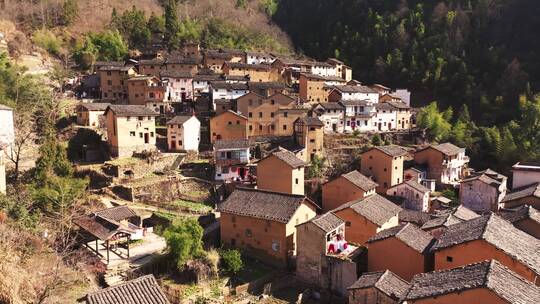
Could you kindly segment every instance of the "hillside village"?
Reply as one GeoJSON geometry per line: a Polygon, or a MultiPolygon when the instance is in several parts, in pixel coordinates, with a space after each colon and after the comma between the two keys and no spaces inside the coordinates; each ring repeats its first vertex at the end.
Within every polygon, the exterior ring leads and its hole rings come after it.
{"type": "MultiPolygon", "coordinates": [[[[333,57],[321,62],[308,57],[231,49],[209,49],[189,40],[173,52],[157,45],[123,61],[96,61],[87,73],[79,73],[60,88],[68,103],[65,117],[54,139],[64,143],[63,152],[49,152],[68,162],[73,177],[87,181],[82,187],[88,204],[66,217],[70,246],[79,252],[78,260],[93,272],[79,281],[90,282],[77,291],[76,302],[89,304],[152,303],[500,303],[537,303],[540,299],[540,162],[517,162],[505,172],[473,168],[466,149],[451,142],[432,141],[427,130],[416,125],[421,108],[414,107],[414,91],[375,83],[364,83],[346,63],[333,57]]],[[[21,145],[13,108],[0,104],[0,194],[14,195],[9,172],[13,170],[14,149],[21,145]]],[[[58,176],[56,166],[36,159],[36,169],[51,165],[58,176]]],[[[0,227],[8,225],[4,211],[0,211],[0,227]]],[[[39,231],[45,240],[49,230],[39,231]]]]}

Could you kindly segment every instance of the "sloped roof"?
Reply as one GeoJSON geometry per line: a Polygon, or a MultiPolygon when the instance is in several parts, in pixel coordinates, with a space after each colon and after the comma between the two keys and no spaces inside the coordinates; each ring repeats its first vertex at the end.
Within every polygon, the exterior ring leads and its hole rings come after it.
{"type": "Polygon", "coordinates": [[[397,216],[402,209],[398,206],[393,203],[382,196],[378,194],[373,194],[373,195],[349,202],[331,211],[336,213],[342,210],[349,208],[365,218],[379,226],[381,226],[394,216],[397,216]]]}
{"type": "Polygon", "coordinates": [[[227,149],[246,149],[250,147],[250,143],[248,139],[236,139],[232,140],[218,140],[214,143],[214,147],[216,150],[227,149]]]}
{"type": "Polygon", "coordinates": [[[96,292],[88,294],[86,297],[86,303],[89,304],[170,304],[164,293],[162,291],[153,275],[146,275],[133,280],[100,290],[96,292]]]}
{"type": "Polygon", "coordinates": [[[407,291],[409,287],[409,283],[404,280],[389,270],[382,271],[365,273],[364,273],[355,283],[346,289],[350,290],[359,289],[370,288],[374,287],[388,296],[394,299],[400,299],[407,291]]]}
{"type": "Polygon", "coordinates": [[[382,104],[387,104],[394,108],[401,109],[410,109],[410,106],[409,106],[403,102],[397,101],[388,100],[381,103],[382,104]]]}
{"type": "Polygon", "coordinates": [[[540,296],[540,289],[524,279],[495,260],[491,260],[452,269],[419,274],[415,275],[411,281],[410,287],[404,296],[404,300],[414,300],[433,297],[479,288],[487,288],[509,303],[521,304],[536,303],[540,296]]]}
{"type": "Polygon", "coordinates": [[[338,102],[327,102],[325,103],[319,103],[320,106],[327,110],[342,110],[346,108],[340,103],[338,102]]]}
{"type": "Polygon", "coordinates": [[[180,124],[180,125],[184,123],[194,116],[189,115],[185,115],[179,116],[181,115],[177,116],[176,116],[170,120],[165,123],[168,125],[175,124],[180,124]]]}
{"type": "Polygon", "coordinates": [[[537,223],[540,223],[540,211],[531,206],[525,205],[526,206],[522,206],[516,210],[509,210],[501,214],[501,217],[507,220],[512,223],[514,223],[522,220],[529,219],[537,223]]]}
{"type": "Polygon", "coordinates": [[[480,217],[478,214],[462,205],[461,205],[456,208],[450,210],[446,210],[438,214],[432,219],[425,223],[422,227],[422,229],[430,229],[443,226],[448,226],[465,221],[480,217]]]}
{"type": "Polygon", "coordinates": [[[516,228],[509,222],[494,213],[470,220],[449,226],[440,236],[437,242],[433,248],[435,251],[449,247],[476,240],[483,240],[514,258],[540,275],[540,240],[516,228]]]}
{"type": "Polygon", "coordinates": [[[421,151],[430,148],[432,148],[448,156],[452,156],[457,154],[463,151],[465,149],[456,146],[451,143],[447,142],[448,143],[444,143],[436,145],[431,145],[420,150],[421,151]]]}
{"type": "Polygon", "coordinates": [[[360,188],[365,191],[368,191],[373,189],[377,187],[378,185],[377,183],[359,172],[360,171],[354,170],[352,171],[342,175],[341,176],[350,182],[354,185],[360,188]]]}
{"type": "MultiPolygon", "coordinates": [[[[77,107],[87,109],[85,110],[92,111],[105,111],[110,104],[111,103],[79,103],[77,106],[77,107]]],[[[1,110],[1,106],[0,104],[0,108],[1,110]]]]}
{"type": "Polygon", "coordinates": [[[413,224],[407,223],[407,224],[398,226],[383,230],[379,232],[368,240],[367,243],[372,243],[386,239],[392,237],[399,239],[409,247],[420,253],[423,253],[429,250],[434,240],[432,236],[428,233],[422,230],[413,224]]]}
{"type": "Polygon", "coordinates": [[[324,125],[322,121],[319,118],[315,117],[300,117],[294,122],[300,122],[308,126],[319,126],[319,127],[324,125]]]}
{"type": "Polygon", "coordinates": [[[346,82],[346,80],[340,77],[334,76],[322,76],[317,74],[307,73],[301,73],[300,75],[305,77],[309,79],[315,79],[323,81],[336,82],[346,82]]]}
{"type": "Polygon", "coordinates": [[[231,67],[232,68],[254,69],[259,69],[270,70],[271,68],[272,67],[268,64],[251,64],[235,62],[226,62],[225,64],[231,67]]]}
{"type": "Polygon", "coordinates": [[[515,189],[511,192],[507,193],[501,202],[507,202],[528,197],[533,197],[540,198],[540,182],[538,182],[533,184],[515,189]]]}
{"type": "Polygon", "coordinates": [[[302,224],[301,225],[308,223],[312,223],[318,227],[326,233],[330,232],[337,228],[341,225],[345,223],[343,220],[331,212],[328,212],[322,215],[319,215],[309,221],[302,224]]]}
{"type": "Polygon", "coordinates": [[[408,180],[403,183],[418,191],[423,193],[430,192],[432,191],[428,188],[417,182],[413,180],[408,180]]]}
{"type": "Polygon", "coordinates": [[[105,113],[110,110],[117,116],[157,116],[160,115],[151,109],[143,105],[109,105],[107,108],[105,113]]]}
{"type": "Polygon", "coordinates": [[[431,219],[431,215],[429,213],[425,212],[407,209],[404,209],[399,212],[399,222],[413,223],[420,226],[424,224],[430,220],[431,219]]]}
{"type": "Polygon", "coordinates": [[[342,100],[338,102],[345,106],[366,106],[372,102],[368,100],[359,100],[356,99],[352,100],[342,100]]]}
{"type": "Polygon", "coordinates": [[[1,104],[0,105],[0,110],[13,111],[13,109],[5,105],[1,104]]]}
{"type": "Polygon", "coordinates": [[[345,85],[341,86],[334,86],[334,89],[342,93],[366,93],[364,94],[373,93],[378,93],[377,91],[373,89],[366,86],[358,85],[345,85]]]}
{"type": "Polygon", "coordinates": [[[212,81],[211,84],[212,88],[217,89],[237,90],[249,90],[248,85],[245,83],[231,83],[224,81],[212,81]]]}
{"type": "Polygon", "coordinates": [[[195,65],[198,63],[198,59],[193,57],[187,57],[175,55],[170,55],[169,57],[168,55],[165,61],[165,64],[178,64],[195,65]]]}
{"type": "Polygon", "coordinates": [[[160,77],[179,78],[193,78],[193,76],[190,71],[171,70],[160,71],[160,77]]]}
{"type": "Polygon", "coordinates": [[[463,180],[463,182],[468,182],[472,181],[477,180],[481,181],[487,184],[495,187],[499,187],[507,178],[503,175],[496,172],[490,169],[488,169],[481,171],[477,172],[463,180]]]}
{"type": "Polygon", "coordinates": [[[218,211],[220,212],[243,216],[269,220],[284,223],[288,223],[294,214],[304,201],[311,202],[315,207],[316,205],[304,196],[270,191],[258,189],[244,188],[236,188],[236,190],[223,202],[218,206],[218,211]]]}
{"type": "Polygon", "coordinates": [[[305,166],[306,164],[303,160],[299,159],[295,154],[287,150],[282,150],[271,153],[269,156],[266,157],[274,156],[284,162],[288,165],[293,168],[297,168],[305,166]]]}
{"type": "Polygon", "coordinates": [[[388,145],[386,146],[376,146],[371,148],[370,150],[372,149],[376,149],[390,156],[395,157],[406,155],[408,153],[406,149],[400,146],[396,145],[388,145]]]}
{"type": "Polygon", "coordinates": [[[104,209],[94,212],[95,215],[103,217],[107,219],[110,219],[118,222],[124,220],[134,217],[138,216],[137,215],[132,209],[127,206],[123,205],[122,205],[114,207],[105,209],[104,209]]]}

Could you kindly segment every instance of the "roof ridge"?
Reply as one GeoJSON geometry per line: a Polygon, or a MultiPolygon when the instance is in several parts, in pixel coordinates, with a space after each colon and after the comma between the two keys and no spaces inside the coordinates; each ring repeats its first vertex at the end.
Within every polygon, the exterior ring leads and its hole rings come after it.
{"type": "Polygon", "coordinates": [[[251,191],[262,192],[287,196],[301,198],[307,198],[305,195],[295,194],[288,193],[275,191],[264,189],[255,188],[243,187],[236,187],[236,190],[244,190],[251,191]]]}

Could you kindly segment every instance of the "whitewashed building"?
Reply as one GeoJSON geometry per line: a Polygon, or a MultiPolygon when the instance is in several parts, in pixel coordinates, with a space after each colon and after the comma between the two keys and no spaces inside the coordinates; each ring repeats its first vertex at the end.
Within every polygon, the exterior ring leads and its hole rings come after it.
{"type": "Polygon", "coordinates": [[[247,51],[246,54],[246,63],[249,64],[261,64],[265,63],[270,64],[277,58],[273,55],[268,53],[259,52],[247,51]]]}
{"type": "Polygon", "coordinates": [[[331,64],[324,62],[313,62],[311,68],[311,73],[317,75],[324,77],[341,77],[341,75],[337,75],[336,68],[336,67],[331,64]]]}
{"type": "Polygon", "coordinates": [[[160,74],[161,79],[167,87],[166,94],[166,100],[173,102],[181,102],[193,99],[193,77],[189,71],[165,70],[167,71],[161,71],[160,74]]]}
{"type": "Polygon", "coordinates": [[[329,95],[329,101],[333,102],[351,100],[367,100],[373,103],[379,103],[379,94],[377,91],[370,88],[366,86],[358,85],[338,85],[333,87],[333,89],[329,95]]]}
{"type": "Polygon", "coordinates": [[[169,151],[199,151],[200,135],[200,121],[194,116],[177,116],[167,122],[167,139],[169,151]]]}
{"type": "Polygon", "coordinates": [[[409,180],[397,185],[392,187],[387,190],[387,195],[398,197],[402,199],[402,203],[401,207],[407,209],[418,211],[428,212],[430,208],[430,189],[427,188],[413,180],[409,180]]]}
{"type": "Polygon", "coordinates": [[[317,117],[323,122],[324,126],[324,132],[344,133],[344,121],[345,107],[341,103],[335,102],[329,102],[327,103],[320,103],[314,107],[314,112],[317,117]]]}
{"type": "Polygon", "coordinates": [[[212,105],[212,109],[216,111],[215,103],[214,101],[218,99],[224,99],[233,100],[238,98],[248,93],[249,93],[249,86],[245,83],[230,83],[223,81],[215,81],[210,83],[210,93],[212,105]]]}
{"type": "Polygon", "coordinates": [[[373,125],[376,130],[380,132],[383,132],[395,130],[397,125],[397,109],[388,103],[379,103],[375,105],[376,110],[376,114],[373,120],[373,125]]]}
{"type": "Polygon", "coordinates": [[[250,162],[250,147],[249,140],[245,139],[239,140],[217,140],[214,145],[215,180],[220,181],[243,181],[250,178],[250,172],[249,168],[250,162]]]}
{"type": "Polygon", "coordinates": [[[13,109],[4,105],[0,105],[0,193],[6,193],[6,170],[5,172],[6,153],[9,153],[15,139],[14,130],[13,109]]]}
{"type": "Polygon", "coordinates": [[[535,183],[540,182],[540,162],[517,162],[512,168],[513,178],[512,189],[521,188],[519,187],[529,186],[535,183]]]}
{"type": "Polygon", "coordinates": [[[344,131],[348,133],[349,132],[353,132],[357,130],[361,132],[370,132],[376,130],[373,126],[372,121],[376,113],[375,108],[375,104],[367,100],[345,100],[340,102],[345,108],[344,123],[344,131]]]}
{"type": "Polygon", "coordinates": [[[478,213],[493,211],[497,211],[500,203],[506,194],[507,188],[507,177],[496,172],[490,169],[486,169],[486,170],[478,172],[466,178],[461,182],[459,194],[460,196],[460,204],[478,213]]]}

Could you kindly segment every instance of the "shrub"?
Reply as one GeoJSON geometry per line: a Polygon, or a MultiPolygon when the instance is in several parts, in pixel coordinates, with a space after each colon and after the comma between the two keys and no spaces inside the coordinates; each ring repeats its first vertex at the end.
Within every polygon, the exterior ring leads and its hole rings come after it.
{"type": "Polygon", "coordinates": [[[381,146],[382,144],[382,140],[379,134],[376,134],[372,137],[372,141],[371,141],[374,146],[381,146]]]}
{"type": "Polygon", "coordinates": [[[175,222],[169,227],[168,227],[164,233],[169,253],[176,263],[178,270],[183,271],[188,261],[194,259],[199,258],[204,256],[204,252],[202,244],[203,229],[199,224],[197,220],[192,218],[186,218],[175,222]]]}
{"type": "Polygon", "coordinates": [[[35,30],[32,36],[32,40],[35,44],[44,49],[50,53],[55,55],[59,55],[63,44],[62,40],[59,37],[49,30],[45,29],[35,30]]]}
{"type": "Polygon", "coordinates": [[[225,250],[221,250],[220,254],[221,256],[221,263],[223,270],[227,273],[231,274],[235,274],[239,272],[239,271],[243,269],[243,263],[240,251],[236,249],[227,249],[225,250]]]}

